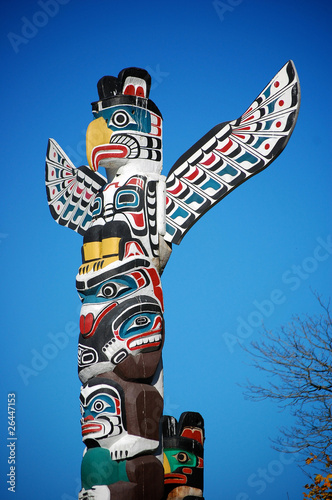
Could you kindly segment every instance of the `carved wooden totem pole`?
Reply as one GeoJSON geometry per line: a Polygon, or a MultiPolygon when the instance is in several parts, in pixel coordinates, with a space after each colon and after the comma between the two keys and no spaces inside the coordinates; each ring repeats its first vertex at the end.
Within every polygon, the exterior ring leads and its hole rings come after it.
{"type": "Polygon", "coordinates": [[[239,119],[217,125],[183,155],[174,165],[166,178],[162,174],[162,117],[158,108],[149,98],[151,78],[144,69],[128,68],[121,71],[117,77],[105,76],[97,83],[99,100],[91,104],[94,117],[87,130],[86,143],[89,166],[76,168],[54,140],[49,140],[46,163],[46,186],[50,211],[55,221],[83,235],[82,262],[76,278],[76,287],[82,302],[78,351],[78,372],[82,385],[80,397],[82,436],[85,447],[81,468],[82,488],[78,498],[101,500],[131,500],[194,499],[203,497],[203,459],[204,423],[200,414],[193,412],[182,413],[178,423],[172,416],[163,416],[163,390],[162,349],[164,341],[163,296],[160,277],[170,255],[172,243],[179,244],[184,235],[201,216],[233,189],[268,166],[283,150],[295,126],[300,102],[299,83],[294,65],[290,60],[280,71],[239,119]],[[100,167],[105,167],[107,179],[97,171],[100,167]]]}

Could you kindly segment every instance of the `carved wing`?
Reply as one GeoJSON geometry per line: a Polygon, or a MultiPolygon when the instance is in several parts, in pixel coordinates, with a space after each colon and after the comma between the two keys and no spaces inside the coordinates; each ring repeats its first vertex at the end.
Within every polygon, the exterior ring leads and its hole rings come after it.
{"type": "Polygon", "coordinates": [[[104,177],[96,172],[92,172],[89,167],[84,166],[76,168],[58,144],[53,139],[49,139],[46,158],[45,182],[48,202],[51,213],[56,222],[72,229],[83,235],[84,235],[89,226],[92,216],[92,208],[95,196],[101,188],[107,181],[104,177]]]}
{"type": "Polygon", "coordinates": [[[171,243],[179,244],[186,233],[199,218],[231,191],[251,177],[264,169],[282,152],[290,137],[296,122],[300,104],[300,86],[296,70],[292,61],[288,61],[239,119],[217,125],[177,160],[168,175],[166,183],[166,231],[165,240],[171,243]]]}

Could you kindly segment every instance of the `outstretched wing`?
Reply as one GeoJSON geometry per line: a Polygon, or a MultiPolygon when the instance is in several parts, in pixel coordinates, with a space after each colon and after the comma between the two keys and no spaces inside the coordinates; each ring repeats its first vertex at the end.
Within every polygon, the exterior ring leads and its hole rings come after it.
{"type": "Polygon", "coordinates": [[[57,223],[70,228],[84,235],[89,226],[92,216],[92,208],[95,196],[101,188],[107,181],[104,177],[96,172],[92,172],[89,167],[84,166],[76,168],[58,144],[53,139],[49,139],[46,158],[46,165],[45,178],[47,197],[49,206],[52,216],[57,223]]]}
{"type": "Polygon", "coordinates": [[[286,145],[295,126],[300,104],[300,88],[295,66],[291,60],[286,64],[265,88],[248,109],[239,119],[217,125],[185,153],[179,159],[169,172],[166,183],[166,231],[165,240],[171,243],[179,244],[186,233],[199,218],[231,191],[252,176],[266,168],[282,151],[286,145]]]}

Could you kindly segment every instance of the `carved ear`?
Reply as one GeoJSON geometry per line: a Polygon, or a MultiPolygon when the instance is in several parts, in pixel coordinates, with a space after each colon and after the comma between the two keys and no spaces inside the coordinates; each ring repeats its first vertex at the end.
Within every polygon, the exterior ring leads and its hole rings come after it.
{"type": "Polygon", "coordinates": [[[100,100],[107,99],[114,96],[118,94],[118,90],[119,86],[118,82],[118,78],[113,76],[104,76],[98,81],[97,86],[98,93],[99,97],[100,100]]]}
{"type": "Polygon", "coordinates": [[[204,421],[202,417],[199,413],[195,412],[186,412],[181,415],[178,425],[179,435],[184,438],[188,438],[196,441],[203,446],[204,442],[204,421]]]}
{"type": "Polygon", "coordinates": [[[173,416],[163,416],[162,421],[162,430],[164,442],[171,447],[175,447],[178,445],[184,446],[186,448],[192,446],[196,447],[195,442],[202,447],[203,447],[205,437],[204,434],[204,421],[202,416],[196,412],[185,412],[180,416],[179,423],[173,416]]]}
{"type": "Polygon", "coordinates": [[[170,416],[163,416],[161,420],[162,433],[164,438],[165,439],[171,438],[176,436],[177,425],[177,421],[174,417],[170,416]]]}
{"type": "Polygon", "coordinates": [[[151,77],[147,71],[143,69],[139,68],[132,67],[130,68],[126,68],[121,71],[118,76],[119,88],[119,93],[126,95],[132,95],[148,99],[151,85],[151,77]]]}

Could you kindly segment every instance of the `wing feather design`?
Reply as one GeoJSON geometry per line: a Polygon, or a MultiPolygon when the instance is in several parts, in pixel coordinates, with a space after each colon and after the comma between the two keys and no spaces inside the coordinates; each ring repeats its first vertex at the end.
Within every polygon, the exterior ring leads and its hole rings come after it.
{"type": "Polygon", "coordinates": [[[107,181],[104,177],[96,172],[92,172],[89,167],[84,166],[76,168],[58,144],[53,139],[49,139],[46,158],[45,179],[48,203],[52,216],[57,223],[70,228],[83,235],[84,235],[89,226],[92,216],[92,208],[95,196],[101,188],[107,181]]]}
{"type": "Polygon", "coordinates": [[[292,61],[288,61],[239,119],[217,125],[177,160],[168,175],[166,183],[166,231],[165,240],[171,243],[179,244],[186,233],[199,218],[231,191],[252,176],[263,170],[282,152],[290,137],[296,122],[300,104],[300,87],[295,67],[292,61]]]}

